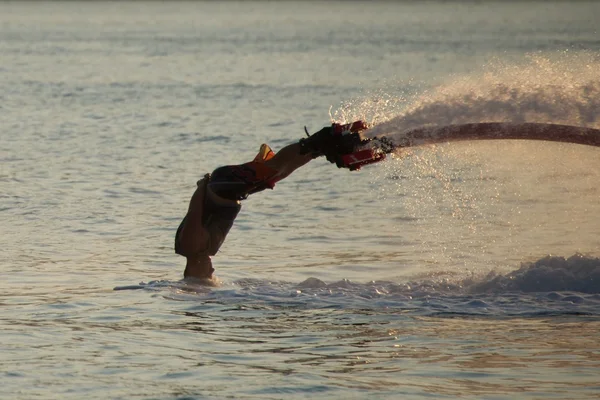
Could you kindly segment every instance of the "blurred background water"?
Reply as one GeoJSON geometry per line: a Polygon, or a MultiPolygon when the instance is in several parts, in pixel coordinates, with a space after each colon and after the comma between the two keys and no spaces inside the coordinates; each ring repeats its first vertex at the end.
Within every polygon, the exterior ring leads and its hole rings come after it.
{"type": "Polygon", "coordinates": [[[598,398],[600,274],[600,157],[596,147],[522,141],[449,144],[411,150],[357,172],[342,171],[323,160],[315,160],[270,191],[250,197],[214,263],[221,285],[209,288],[180,280],[185,260],[172,253],[173,236],[199,177],[223,164],[247,162],[263,141],[278,149],[301,138],[306,124],[312,132],[331,122],[364,118],[385,135],[418,126],[483,121],[553,122],[600,128],[600,4],[593,2],[300,2],[72,2],[0,2],[0,211],[1,215],[0,302],[0,397],[13,399],[118,398],[194,399],[205,398],[598,398]]]}

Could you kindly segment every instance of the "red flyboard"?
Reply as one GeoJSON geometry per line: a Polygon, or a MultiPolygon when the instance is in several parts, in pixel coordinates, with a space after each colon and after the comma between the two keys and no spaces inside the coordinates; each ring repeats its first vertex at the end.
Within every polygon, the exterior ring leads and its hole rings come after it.
{"type": "Polygon", "coordinates": [[[347,168],[352,171],[360,169],[362,166],[378,162],[384,160],[387,155],[377,149],[370,148],[360,150],[354,153],[344,155],[341,157],[342,161],[341,165],[338,165],[338,167],[343,168],[347,168]]]}

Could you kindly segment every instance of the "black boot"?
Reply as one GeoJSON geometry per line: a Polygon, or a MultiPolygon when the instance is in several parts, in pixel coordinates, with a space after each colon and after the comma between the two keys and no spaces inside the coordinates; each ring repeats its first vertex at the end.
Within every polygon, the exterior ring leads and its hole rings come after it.
{"type": "Polygon", "coordinates": [[[312,135],[299,141],[301,148],[301,154],[311,154],[314,158],[325,155],[330,162],[335,162],[334,160],[341,155],[353,153],[356,147],[362,143],[359,132],[368,127],[361,121],[357,121],[352,123],[343,125],[335,123],[328,127],[325,127],[312,135]]]}
{"type": "Polygon", "coordinates": [[[300,140],[299,143],[301,147],[300,154],[310,154],[314,158],[324,155],[327,149],[334,147],[333,126],[323,128],[319,131],[307,137],[300,140]]]}

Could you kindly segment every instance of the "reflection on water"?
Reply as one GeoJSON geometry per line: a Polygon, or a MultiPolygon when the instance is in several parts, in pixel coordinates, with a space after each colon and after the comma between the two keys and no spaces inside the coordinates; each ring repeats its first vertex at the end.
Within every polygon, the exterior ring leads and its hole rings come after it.
{"type": "MultiPolygon", "coordinates": [[[[563,319],[497,319],[409,317],[398,311],[372,313],[328,311],[321,310],[309,312],[285,311],[255,313],[251,310],[221,310],[226,312],[227,327],[225,331],[212,331],[207,327],[200,330],[204,334],[213,335],[216,342],[226,342],[225,349],[234,342],[238,351],[225,355],[218,352],[210,363],[229,365],[229,373],[260,376],[265,371],[292,377],[292,383],[309,375],[311,380],[336,393],[346,390],[374,390],[381,393],[410,394],[434,393],[451,396],[504,395],[527,392],[540,396],[565,393],[575,388],[592,398],[596,385],[595,370],[600,364],[600,354],[588,352],[596,343],[598,322],[563,319]],[[572,369],[577,369],[577,379],[571,379],[561,374],[572,369]],[[230,364],[230,357],[236,361],[230,364]]],[[[187,313],[187,317],[205,321],[205,314],[187,313]]],[[[261,390],[277,392],[278,384],[261,390]]]]}
{"type": "Polygon", "coordinates": [[[514,395],[567,397],[576,389],[579,398],[594,398],[597,388],[597,370],[600,366],[600,355],[596,349],[600,320],[578,316],[511,318],[464,316],[414,316],[412,310],[403,308],[355,309],[278,307],[266,302],[220,304],[214,301],[167,301],[161,296],[149,301],[146,291],[134,291],[140,294],[135,304],[98,307],[90,304],[70,304],[59,307],[46,307],[47,315],[35,317],[26,312],[20,317],[5,322],[2,334],[5,341],[4,362],[9,390],[23,390],[33,397],[41,385],[58,387],[56,393],[62,393],[60,384],[67,378],[78,394],[101,389],[105,396],[151,396],[156,393],[168,394],[173,397],[201,393],[214,398],[255,396],[265,398],[300,397],[322,393],[340,399],[366,390],[370,395],[461,396],[476,398],[487,395],[509,398],[514,395]],[[34,348],[36,357],[28,356],[34,348]]]}

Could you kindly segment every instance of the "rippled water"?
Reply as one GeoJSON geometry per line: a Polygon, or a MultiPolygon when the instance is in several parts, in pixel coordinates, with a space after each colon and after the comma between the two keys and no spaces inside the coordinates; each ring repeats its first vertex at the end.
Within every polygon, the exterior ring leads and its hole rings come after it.
{"type": "Polygon", "coordinates": [[[0,116],[0,214],[2,218],[0,272],[0,398],[116,398],[175,399],[216,398],[596,398],[598,393],[600,307],[600,158],[597,148],[552,143],[508,142],[460,143],[410,150],[356,173],[338,170],[323,160],[316,160],[271,190],[248,198],[225,245],[214,261],[221,284],[214,288],[180,280],[184,261],[172,252],[173,236],[199,176],[221,165],[249,160],[263,141],[277,149],[300,138],[305,124],[313,131],[334,120],[365,118],[379,134],[395,134],[419,125],[490,121],[528,121],[566,123],[600,128],[600,47],[597,24],[600,6],[592,2],[439,3],[367,2],[184,2],[101,2],[29,3],[0,3],[0,116]]]}

